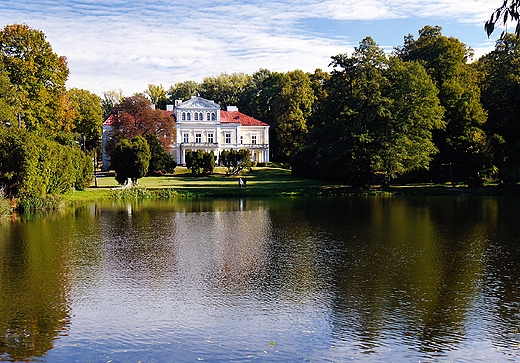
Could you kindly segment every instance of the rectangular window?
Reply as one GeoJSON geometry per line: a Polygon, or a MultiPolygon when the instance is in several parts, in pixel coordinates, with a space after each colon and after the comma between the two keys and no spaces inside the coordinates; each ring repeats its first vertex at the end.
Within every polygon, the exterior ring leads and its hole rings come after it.
{"type": "Polygon", "coordinates": [[[195,135],[195,142],[197,143],[201,143],[202,141],[202,134],[198,133],[196,134],[195,135]]]}
{"type": "Polygon", "coordinates": [[[226,133],[225,136],[225,143],[230,144],[231,142],[231,133],[226,133]]]}
{"type": "Polygon", "coordinates": [[[207,142],[210,143],[214,143],[214,137],[213,133],[208,133],[207,138],[207,142]]]}
{"type": "Polygon", "coordinates": [[[183,141],[184,143],[188,143],[189,141],[189,135],[188,133],[184,133],[183,136],[183,141]]]}
{"type": "Polygon", "coordinates": [[[240,139],[240,144],[243,144],[243,137],[241,134],[240,139]]]}
{"type": "Polygon", "coordinates": [[[252,144],[256,144],[257,142],[257,137],[256,135],[252,135],[251,138],[251,142],[252,144]]]}

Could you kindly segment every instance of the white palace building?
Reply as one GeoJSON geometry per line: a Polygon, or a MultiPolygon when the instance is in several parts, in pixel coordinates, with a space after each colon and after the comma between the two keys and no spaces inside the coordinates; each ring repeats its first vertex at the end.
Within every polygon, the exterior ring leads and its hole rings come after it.
{"type": "MultiPolygon", "coordinates": [[[[226,111],[220,109],[220,105],[212,101],[194,95],[188,101],[176,100],[174,105],[167,105],[167,110],[162,112],[175,123],[175,132],[169,152],[176,160],[178,165],[184,165],[186,152],[200,150],[214,153],[218,162],[219,153],[223,150],[229,150],[250,149],[253,162],[269,162],[269,125],[256,119],[239,112],[236,106],[228,106],[226,111]]],[[[103,123],[103,165],[106,166],[110,163],[108,155],[106,155],[104,145],[111,130],[112,116],[103,123]]]]}

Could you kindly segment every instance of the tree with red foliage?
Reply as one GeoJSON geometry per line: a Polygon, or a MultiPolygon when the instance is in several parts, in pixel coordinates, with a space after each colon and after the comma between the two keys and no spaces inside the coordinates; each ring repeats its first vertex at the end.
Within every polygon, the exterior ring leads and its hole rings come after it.
{"type": "Polygon", "coordinates": [[[145,136],[151,134],[156,135],[161,143],[165,148],[173,142],[172,138],[174,135],[174,122],[173,118],[166,116],[163,111],[153,109],[149,100],[143,96],[139,95],[135,95],[130,97],[125,97],[120,104],[115,107],[113,115],[114,120],[112,124],[115,135],[128,139],[130,139],[136,136],[145,136]]]}

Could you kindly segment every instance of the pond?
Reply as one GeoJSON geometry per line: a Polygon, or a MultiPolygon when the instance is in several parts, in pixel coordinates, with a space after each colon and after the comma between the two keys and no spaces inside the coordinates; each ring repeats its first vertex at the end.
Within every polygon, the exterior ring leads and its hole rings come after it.
{"type": "Polygon", "coordinates": [[[74,213],[0,223],[0,361],[75,362],[292,362],[393,361],[438,362],[504,362],[520,360],[520,228],[519,197],[450,197],[295,198],[110,202],[78,208],[74,213]]]}

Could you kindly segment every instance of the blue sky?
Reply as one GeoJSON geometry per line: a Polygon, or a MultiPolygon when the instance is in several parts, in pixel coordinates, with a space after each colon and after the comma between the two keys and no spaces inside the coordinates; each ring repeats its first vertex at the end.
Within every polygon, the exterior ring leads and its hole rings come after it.
{"type": "Polygon", "coordinates": [[[101,96],[103,91],[122,90],[127,95],[144,91],[148,84],[162,84],[166,90],[176,82],[187,80],[201,81],[204,77],[236,72],[252,73],[262,68],[283,72],[298,69],[312,71],[317,68],[328,69],[331,56],[343,53],[351,53],[364,37],[370,36],[389,53],[396,46],[402,45],[404,36],[411,34],[417,37],[419,29],[426,25],[441,25],[444,35],[456,37],[474,49],[476,58],[492,50],[500,29],[488,39],[483,27],[493,10],[502,4],[502,0],[362,0],[251,0],[245,1],[223,0],[156,0],[152,1],[136,0],[0,0],[0,25],[24,23],[45,33],[55,52],[68,58],[70,73],[67,87],[84,88],[101,96]]]}

